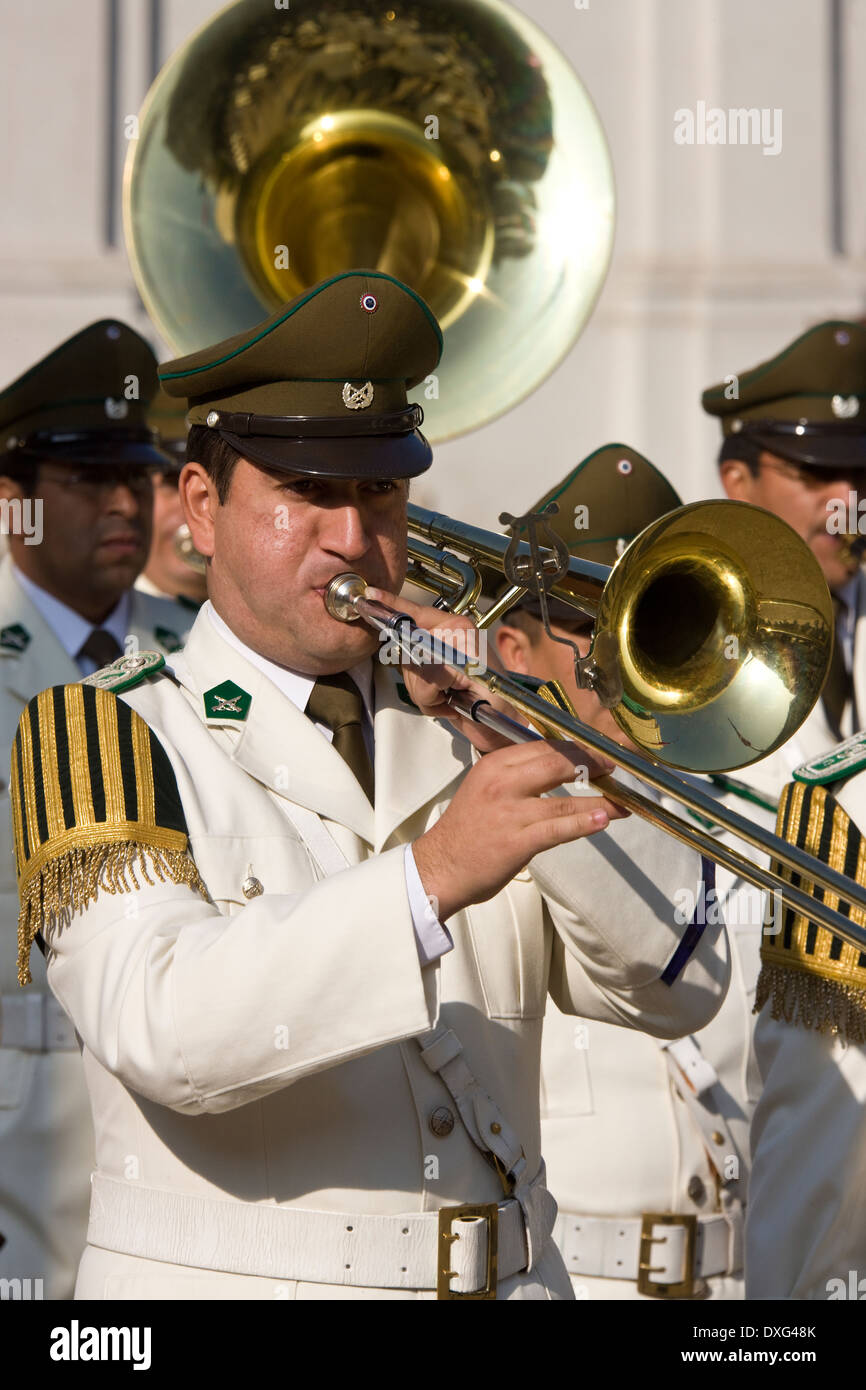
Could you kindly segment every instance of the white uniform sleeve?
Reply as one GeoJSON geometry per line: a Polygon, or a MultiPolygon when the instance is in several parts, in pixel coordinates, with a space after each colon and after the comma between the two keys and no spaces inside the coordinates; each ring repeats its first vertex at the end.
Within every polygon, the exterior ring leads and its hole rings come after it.
{"type": "Polygon", "coordinates": [[[312,1073],[433,1027],[437,1013],[438,968],[421,968],[406,887],[403,848],[397,848],[318,883],[296,897],[263,895],[232,916],[223,915],[184,885],[159,884],[128,894],[100,893],[96,900],[50,937],[49,983],[97,1060],[134,1090],[152,1100],[184,1112],[220,1112],[250,1102],[312,1073]]]}
{"type": "Polygon", "coordinates": [[[640,1028],[659,1037],[677,1037],[699,1030],[716,1014],[725,995],[730,975],[728,941],[718,912],[701,912],[704,873],[700,856],[636,816],[612,823],[606,831],[535,857],[529,868],[543,893],[554,929],[550,993],[562,1012],[640,1028]],[[689,926],[695,913],[698,918],[695,929],[689,926]]]}
{"type": "Polygon", "coordinates": [[[764,1086],[753,1120],[751,1138],[753,1156],[746,1230],[746,1297],[752,1299],[863,1299],[866,1290],[866,1046],[772,1018],[768,1002],[756,1022],[755,1046],[764,1086]]]}

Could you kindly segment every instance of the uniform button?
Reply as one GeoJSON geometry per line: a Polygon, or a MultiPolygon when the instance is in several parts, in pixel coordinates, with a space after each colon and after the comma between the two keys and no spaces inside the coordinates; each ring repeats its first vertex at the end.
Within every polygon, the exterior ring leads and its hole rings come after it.
{"type": "Polygon", "coordinates": [[[704,1201],[706,1193],[705,1186],[703,1182],[699,1176],[695,1175],[689,1181],[687,1188],[687,1196],[696,1204],[700,1204],[704,1201]]]}
{"type": "Polygon", "coordinates": [[[713,1142],[717,1145],[722,1145],[724,1142],[724,1137],[721,1132],[717,1130],[713,1132],[712,1136],[713,1142]]]}
{"type": "Polygon", "coordinates": [[[260,881],[255,877],[251,875],[244,879],[242,886],[242,891],[245,898],[252,899],[263,894],[264,890],[260,881]]]}
{"type": "Polygon", "coordinates": [[[433,1134],[438,1137],[445,1137],[451,1133],[454,1127],[455,1119],[452,1111],[447,1107],[442,1106],[435,1109],[429,1117],[429,1126],[433,1134]]]}

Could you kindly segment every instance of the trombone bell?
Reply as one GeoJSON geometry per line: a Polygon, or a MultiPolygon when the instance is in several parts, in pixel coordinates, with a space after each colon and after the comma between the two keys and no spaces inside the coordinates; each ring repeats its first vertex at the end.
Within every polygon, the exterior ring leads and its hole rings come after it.
{"type": "MultiPolygon", "coordinates": [[[[622,730],[657,763],[692,772],[730,771],[766,757],[794,734],[817,700],[829,668],[834,620],[831,598],[819,566],[805,542],[777,516],[744,502],[716,501],[691,504],[662,517],[636,537],[613,568],[570,557],[565,573],[550,583],[549,593],[596,620],[592,655],[599,670],[593,689],[622,691],[611,712],[622,730]]],[[[515,540],[409,505],[410,532],[469,557],[468,573],[483,566],[504,572],[515,540]]],[[[427,571],[424,587],[443,593],[450,607],[473,612],[468,583],[455,602],[453,580],[447,589],[442,582],[444,551],[439,550],[436,572],[427,571]]],[[[428,545],[418,543],[410,533],[411,578],[419,583],[428,545]]],[[[525,543],[515,547],[521,555],[530,551],[525,543]]]]}
{"type": "Polygon", "coordinates": [[[613,634],[623,683],[623,701],[613,710],[614,718],[631,739],[659,762],[694,772],[734,770],[767,756],[794,734],[817,700],[829,667],[833,628],[833,603],[817,562],[803,540],[774,514],[742,502],[708,502],[688,505],[653,523],[636,538],[612,570],[599,607],[596,630],[613,634]]]}

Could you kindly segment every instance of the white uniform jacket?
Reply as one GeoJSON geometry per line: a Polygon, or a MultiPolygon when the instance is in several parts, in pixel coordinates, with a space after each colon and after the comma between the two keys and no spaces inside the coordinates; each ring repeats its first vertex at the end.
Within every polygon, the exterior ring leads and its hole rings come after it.
{"type": "MultiPolygon", "coordinates": [[[[446,1061],[457,1037],[477,1086],[496,1103],[525,1153],[522,1182],[532,1184],[541,1171],[538,1100],[541,1027],[548,992],[567,1011],[668,1036],[700,1028],[719,1007],[729,971],[724,929],[708,927],[671,985],[660,979],[683,935],[672,910],[675,890],[700,881],[700,859],[664,835],[648,836],[635,819],[614,824],[608,832],[540,856],[498,896],[449,919],[455,949],[421,968],[407,896],[403,849],[440,815],[472,760],[470,747],[446,725],[424,718],[399,698],[393,672],[378,665],[375,677],[375,813],[342,758],[270,679],[220,636],[204,610],[174,668],[179,686],[161,674],[120,697],[143,717],[170,760],[195,862],[210,900],[183,882],[155,881],[130,892],[105,891],[50,937],[49,981],[81,1035],[95,1121],[97,1158],[89,1246],[80,1270],[77,1297],[433,1297],[436,1257],[435,1212],[448,1205],[503,1202],[501,1181],[460,1120],[446,1061]],[[299,808],[317,813],[349,864],[325,879],[290,816],[299,808]],[[207,721],[202,695],[229,681],[252,697],[246,717],[207,721]],[[451,1032],[423,1061],[416,1039],[435,1027],[451,1032]],[[418,1247],[414,1263],[400,1253],[403,1234],[418,1247]]],[[[554,1214],[548,1210],[535,1239],[534,1268],[501,1280],[498,1297],[571,1298],[571,1286],[548,1234],[554,1214]]],[[[480,1130],[495,1132],[486,1100],[473,1110],[480,1130]]]]}
{"type": "MultiPolygon", "coordinates": [[[[743,1211],[749,1184],[749,1126],[762,1086],[753,1046],[755,1000],[762,924],[761,892],[723,868],[716,869],[717,903],[731,942],[732,973],[729,991],[714,1021],[686,1044],[679,1060],[695,1069],[686,1082],[674,1056],[644,1034],[565,1016],[549,1007],[542,1045],[542,1144],[550,1187],[561,1207],[556,1234],[578,1297],[617,1299],[641,1298],[637,1284],[641,1219],[651,1213],[677,1213],[698,1219],[695,1275],[703,1274],[711,1297],[743,1298],[743,1211]],[[698,1074],[705,1088],[696,1107],[688,1090],[698,1074]]],[[[796,735],[771,756],[730,774],[768,804],[763,806],[743,795],[719,791],[700,778],[701,789],[767,831],[775,830],[775,806],[794,769],[805,760],[828,751],[836,741],[820,700],[796,735]]],[[[866,581],[859,579],[853,665],[856,707],[866,715],[866,581]]],[[[668,1234],[666,1257],[676,1245],[676,1257],[649,1282],[686,1282],[684,1232],[658,1229],[655,1234],[668,1234]]],[[[789,1047],[830,1046],[826,1039],[795,1040],[789,1047]]],[[[843,730],[852,733],[856,716],[850,704],[843,718],[843,730]]],[[[720,835],[726,844],[748,853],[742,842],[720,835]]],[[[660,1266],[662,1247],[651,1246],[652,1262],[660,1266]]],[[[689,821],[688,813],[667,799],[665,804],[689,821]]],[[[770,1247],[761,1239],[755,1244],[769,1256],[770,1247]]]]}
{"type": "MultiPolygon", "coordinates": [[[[0,953],[0,1236],[0,1278],[40,1280],[44,1298],[72,1298],[76,1268],[86,1234],[93,1152],[92,1124],[76,1039],[70,1024],[46,986],[43,960],[38,950],[33,950],[33,983],[23,992],[17,984],[15,964],[18,899],[9,807],[8,755],[20,716],[29,699],[48,684],[80,681],[82,673],[16,580],[8,557],[0,563],[0,743],[4,749],[0,783],[0,902],[3,944],[0,953]]],[[[182,638],[189,626],[189,616],[170,602],[132,593],[128,633],[145,649],[161,648],[157,630],[166,638],[173,632],[182,638]]]]}
{"type": "MultiPolygon", "coordinates": [[[[769,998],[756,1023],[755,1046],[764,1085],[752,1129],[753,1159],[752,1191],[747,1229],[747,1295],[756,1299],[861,1300],[866,1296],[866,976],[866,957],[847,945],[842,948],[840,981],[848,985],[855,996],[846,1021],[837,1015],[838,1033],[814,1016],[807,1028],[798,1010],[787,1020],[769,998]]],[[[866,851],[856,841],[866,834],[866,772],[860,771],[835,790],[822,812],[836,803],[832,833],[836,849],[844,842],[849,862],[842,871],[852,872],[859,859],[858,881],[866,884],[866,851]]],[[[823,958],[830,933],[818,933],[816,953],[823,958]]],[[[813,985],[823,993],[827,976],[823,969],[813,985]]],[[[802,812],[801,837],[814,812],[802,812]]]]}

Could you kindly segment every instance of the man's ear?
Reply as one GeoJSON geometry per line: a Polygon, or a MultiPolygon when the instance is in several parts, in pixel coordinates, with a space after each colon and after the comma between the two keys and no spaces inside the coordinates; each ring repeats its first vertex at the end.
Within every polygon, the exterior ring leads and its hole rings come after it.
{"type": "Polygon", "coordinates": [[[735,459],[725,459],[719,466],[722,485],[729,500],[750,501],[753,495],[755,478],[749,466],[743,461],[735,459]]]}
{"type": "Polygon", "coordinates": [[[191,461],[186,463],[180,475],[178,489],[181,503],[194,545],[201,555],[212,557],[214,550],[214,518],[220,505],[216,487],[201,464],[191,461]]]}
{"type": "Polygon", "coordinates": [[[506,669],[525,674],[531,674],[530,657],[531,645],[527,634],[521,629],[502,622],[494,635],[499,656],[506,669]]]}

